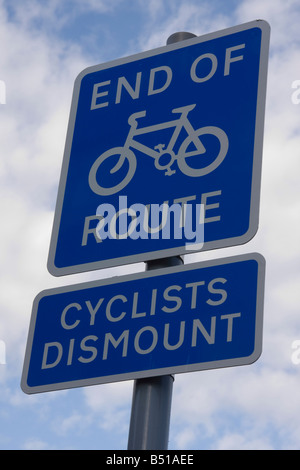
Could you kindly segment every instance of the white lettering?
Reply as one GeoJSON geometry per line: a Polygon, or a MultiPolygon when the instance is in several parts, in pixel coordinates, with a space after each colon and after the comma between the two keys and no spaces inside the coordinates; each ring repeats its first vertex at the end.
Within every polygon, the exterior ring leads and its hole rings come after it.
{"type": "Polygon", "coordinates": [[[199,330],[202,334],[206,340],[208,344],[214,344],[215,342],[216,319],[215,315],[212,318],[211,316],[211,324],[210,333],[207,332],[202,323],[199,319],[195,319],[193,320],[192,341],[192,347],[195,347],[197,344],[197,331],[199,330]]]}
{"type": "Polygon", "coordinates": [[[176,285],[172,285],[165,289],[165,290],[163,294],[164,299],[168,301],[174,301],[176,305],[173,308],[164,306],[162,309],[164,312],[171,313],[176,311],[181,307],[182,303],[182,301],[180,297],[176,296],[170,296],[169,293],[171,290],[175,290],[179,291],[183,288],[180,286],[176,285]]]}
{"type": "Polygon", "coordinates": [[[210,299],[206,301],[209,305],[215,306],[224,303],[227,297],[227,292],[223,289],[215,289],[214,286],[215,283],[223,283],[223,284],[227,282],[227,280],[223,278],[214,278],[208,285],[208,291],[213,294],[219,294],[221,295],[221,299],[217,300],[212,300],[210,299]]]}
{"type": "Polygon", "coordinates": [[[208,80],[213,76],[216,71],[218,63],[217,58],[214,54],[210,53],[206,53],[198,57],[193,63],[191,67],[190,73],[191,77],[194,82],[200,83],[204,82],[208,80]],[[211,69],[209,73],[206,76],[200,77],[196,74],[196,70],[197,66],[202,59],[209,59],[211,62],[211,69]]]}
{"type": "Polygon", "coordinates": [[[112,316],[111,311],[111,307],[113,303],[117,300],[121,300],[123,303],[127,302],[127,298],[123,295],[115,295],[115,296],[111,298],[107,304],[106,311],[106,316],[109,321],[114,322],[120,321],[126,314],[126,312],[124,311],[119,314],[119,316],[115,317],[112,316]]]}
{"type": "Polygon", "coordinates": [[[157,289],[153,289],[152,291],[151,304],[150,315],[155,315],[156,311],[156,307],[157,293],[157,289]]]}
{"type": "Polygon", "coordinates": [[[91,215],[93,216],[89,216],[85,217],[84,227],[83,231],[83,235],[82,239],[81,246],[83,246],[87,245],[87,241],[88,237],[89,234],[93,234],[94,238],[95,239],[97,243],[102,242],[102,240],[98,235],[98,226],[103,218],[103,216],[101,215],[91,215]],[[95,228],[90,228],[90,222],[93,220],[98,220],[98,224],[95,228]]]}
{"type": "Polygon", "coordinates": [[[125,77],[119,77],[118,82],[117,88],[116,99],[115,103],[118,104],[121,100],[121,96],[122,86],[124,87],[131,97],[132,99],[136,99],[139,98],[141,81],[142,72],[138,72],[136,76],[136,78],[135,89],[132,88],[125,77]]]}
{"type": "Polygon", "coordinates": [[[148,94],[148,96],[151,95],[155,94],[160,93],[166,90],[170,84],[172,80],[172,70],[170,67],[166,66],[163,66],[152,69],[151,69],[149,81],[148,94]],[[166,81],[162,87],[154,89],[154,86],[155,74],[161,71],[163,71],[167,73],[166,81]]]}
{"type": "Polygon", "coordinates": [[[90,324],[91,326],[95,324],[95,316],[101,305],[104,300],[104,298],[100,298],[95,307],[96,308],[93,308],[90,301],[89,300],[85,302],[86,305],[88,309],[91,316],[90,324]]]}
{"type": "Polygon", "coordinates": [[[164,333],[164,337],[163,342],[165,349],[170,350],[174,350],[179,348],[182,344],[184,339],[185,327],[185,321],[181,321],[180,324],[180,333],[178,342],[174,345],[170,345],[169,342],[169,332],[170,324],[165,324],[164,333]]]}
{"type": "Polygon", "coordinates": [[[98,337],[93,335],[89,335],[82,340],[80,344],[82,351],[87,351],[92,353],[90,357],[86,358],[85,358],[82,356],[79,357],[78,360],[83,363],[88,363],[93,361],[96,357],[98,352],[96,348],[92,346],[88,346],[87,347],[86,342],[90,340],[95,341],[99,340],[98,339],[98,337]]]}
{"type": "Polygon", "coordinates": [[[42,369],[46,369],[55,367],[60,361],[62,357],[63,352],[63,348],[61,344],[58,342],[51,342],[45,344],[42,362],[42,369]],[[48,352],[50,348],[56,348],[57,350],[57,355],[55,360],[51,363],[47,363],[48,356],[48,352]]]}
{"type": "Polygon", "coordinates": [[[241,313],[234,313],[232,314],[222,315],[221,318],[221,320],[226,319],[228,320],[227,335],[227,342],[231,342],[232,340],[233,319],[234,318],[236,318],[241,317],[241,313]]]}
{"type": "Polygon", "coordinates": [[[99,108],[106,107],[110,104],[109,103],[108,101],[100,103],[97,103],[97,99],[101,97],[106,96],[108,95],[108,91],[104,91],[99,93],[98,89],[104,86],[110,85],[111,81],[110,80],[108,81],[103,82],[95,84],[94,84],[92,96],[92,98],[90,110],[98,109],[99,108]]]}
{"type": "Polygon", "coordinates": [[[146,316],[146,312],[143,312],[137,313],[137,306],[139,294],[139,292],[134,292],[133,301],[132,314],[132,318],[135,318],[142,317],[146,316]]]}
{"type": "Polygon", "coordinates": [[[134,344],[135,349],[137,353],[142,354],[147,354],[151,352],[156,347],[158,339],[158,335],[157,331],[154,327],[148,326],[141,328],[137,333],[135,337],[134,344]],[[144,349],[141,348],[139,342],[141,335],[146,331],[150,331],[152,335],[152,342],[150,346],[148,348],[144,349]]]}
{"type": "Polygon", "coordinates": [[[231,52],[244,48],[245,48],[245,44],[239,44],[241,45],[234,46],[226,49],[225,57],[224,76],[226,76],[230,74],[230,63],[243,60],[243,55],[232,57],[231,56],[231,52]]]}
{"type": "Polygon", "coordinates": [[[124,341],[123,345],[122,356],[122,357],[126,357],[127,356],[128,342],[129,334],[129,330],[124,330],[123,332],[117,340],[115,340],[111,333],[107,333],[105,334],[104,347],[103,356],[103,360],[106,360],[108,356],[108,350],[109,343],[110,341],[114,348],[118,348],[116,347],[122,342],[120,341],[124,341]]]}
{"type": "Polygon", "coordinates": [[[219,191],[207,192],[209,193],[203,193],[201,197],[201,204],[204,204],[204,223],[208,223],[213,222],[220,221],[221,217],[219,216],[215,216],[207,218],[206,215],[206,211],[214,209],[219,208],[219,203],[209,204],[207,204],[207,199],[211,197],[215,197],[216,196],[221,195],[221,190],[217,190],[219,191]]]}
{"type": "Polygon", "coordinates": [[[70,303],[63,311],[61,317],[61,324],[64,329],[72,329],[76,327],[80,322],[81,321],[77,319],[74,323],[68,324],[66,322],[66,315],[68,311],[72,308],[76,308],[78,311],[82,309],[81,305],[77,303],[70,303]]]}
{"type": "Polygon", "coordinates": [[[187,208],[188,202],[196,199],[196,195],[191,195],[193,196],[190,196],[174,199],[174,204],[181,204],[182,212],[181,222],[180,226],[183,227],[185,226],[187,212],[187,208]]]}
{"type": "Polygon", "coordinates": [[[197,290],[198,286],[206,285],[204,281],[198,281],[196,282],[186,284],[185,288],[186,287],[192,287],[192,292],[191,305],[191,309],[195,309],[196,308],[197,298],[197,290]]]}
{"type": "Polygon", "coordinates": [[[74,338],[70,340],[68,356],[67,363],[67,365],[71,365],[72,364],[74,348],[75,339],[74,338]]]}
{"type": "MultiPolygon", "coordinates": [[[[157,94],[162,93],[170,87],[173,77],[174,72],[170,66],[162,65],[153,69],[137,72],[134,79],[123,76],[118,77],[116,82],[112,85],[111,80],[104,81],[93,85],[90,110],[108,107],[111,101],[106,97],[115,93],[115,104],[121,103],[125,90],[130,97],[134,100],[140,99],[141,90],[144,90],[144,95],[151,96],[157,94]],[[141,89],[142,80],[147,83],[141,89]],[[109,87],[114,87],[109,94],[109,87]]],[[[218,58],[213,52],[206,52],[195,59],[187,70],[192,81],[199,84],[204,83],[211,79],[215,74],[218,68],[218,58]]],[[[236,55],[235,52],[245,48],[245,44],[240,44],[225,49],[225,58],[219,63],[224,63],[224,76],[230,75],[232,63],[244,60],[244,54],[236,55]]],[[[5,86],[4,82],[0,80],[1,90],[5,86]]],[[[182,86],[189,86],[187,82],[182,86]]],[[[0,99],[5,93],[2,91],[0,99]]]]}

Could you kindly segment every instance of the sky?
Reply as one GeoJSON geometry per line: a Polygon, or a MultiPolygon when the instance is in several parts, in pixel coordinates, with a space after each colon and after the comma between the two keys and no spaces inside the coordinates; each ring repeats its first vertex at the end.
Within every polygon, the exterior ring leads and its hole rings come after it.
{"type": "Polygon", "coordinates": [[[198,449],[231,450],[258,449],[275,450],[300,449],[300,363],[296,348],[300,339],[300,183],[300,101],[296,81],[300,79],[300,41],[299,36],[300,8],[298,0],[108,0],[0,0],[0,78],[5,84],[5,94],[0,101],[0,210],[1,218],[0,241],[0,341],[5,347],[0,360],[0,448],[5,450],[126,449],[127,445],[133,383],[129,381],[30,395],[23,394],[20,383],[33,298],[44,289],[145,270],[143,263],[56,278],[50,275],[46,266],[74,81],[77,75],[87,67],[163,46],[170,35],[180,30],[202,35],[257,19],[265,19],[271,25],[271,37],[266,108],[259,230],[254,238],[244,245],[186,256],[186,263],[255,252],[262,253],[267,263],[262,357],[252,365],[176,375],[173,390],[169,449],[181,450],[198,449]]]}

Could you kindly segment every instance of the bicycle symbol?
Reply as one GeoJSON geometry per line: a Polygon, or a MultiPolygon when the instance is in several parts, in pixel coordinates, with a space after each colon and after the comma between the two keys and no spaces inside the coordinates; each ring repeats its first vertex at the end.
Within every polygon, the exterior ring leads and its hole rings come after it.
{"type": "Polygon", "coordinates": [[[171,168],[176,160],[179,169],[184,174],[191,177],[198,177],[206,175],[215,170],[221,163],[224,159],[227,153],[229,144],[227,135],[222,129],[212,126],[203,127],[195,130],[187,117],[189,112],[197,105],[193,104],[173,109],[172,113],[182,115],[177,119],[162,123],[153,125],[142,128],[138,128],[137,120],[146,116],[146,111],[137,112],[132,114],[128,120],[130,127],[124,146],[112,148],[104,152],[96,159],[91,168],[89,174],[89,185],[93,192],[99,195],[110,195],[118,192],[127,186],[135,174],[137,164],[137,160],[134,152],[130,149],[135,149],[153,158],[155,167],[159,170],[165,171],[165,175],[170,176],[174,174],[177,170],[171,168]],[[114,186],[108,188],[99,184],[97,177],[98,170],[104,161],[109,159],[114,156],[119,156],[118,163],[109,171],[112,175],[122,168],[126,160],[128,160],[128,170],[123,180],[114,186]],[[213,135],[218,139],[220,148],[214,160],[204,167],[197,169],[190,167],[187,161],[189,157],[206,153],[206,149],[199,138],[204,135],[213,135]],[[153,149],[133,139],[136,136],[141,135],[173,127],[175,128],[166,149],[164,144],[158,144],[153,149]],[[180,146],[177,154],[173,151],[180,132],[184,128],[188,135],[180,146]],[[187,150],[192,142],[195,150],[187,150]]]}

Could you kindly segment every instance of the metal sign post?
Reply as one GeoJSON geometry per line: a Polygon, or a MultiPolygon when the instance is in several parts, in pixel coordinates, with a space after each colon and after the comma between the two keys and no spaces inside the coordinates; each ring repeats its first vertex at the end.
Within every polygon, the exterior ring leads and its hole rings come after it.
{"type": "MultiPolygon", "coordinates": [[[[129,435],[128,442],[128,450],[168,450],[168,445],[169,429],[171,409],[172,394],[174,375],[166,375],[152,378],[141,379],[137,379],[134,384],[129,435]]],[[[181,257],[172,257],[148,262],[146,266],[146,270],[169,267],[183,264],[181,257]]]]}
{"type": "MultiPolygon", "coordinates": [[[[168,450],[168,443],[172,396],[174,375],[168,375],[151,378],[141,379],[137,379],[134,384],[129,435],[128,442],[128,450],[168,450]]],[[[179,257],[173,257],[150,261],[146,265],[146,270],[168,267],[183,264],[183,259],[179,257]]],[[[184,32],[179,32],[171,35],[167,41],[167,45],[170,44],[195,37],[194,33],[184,32]]]]}

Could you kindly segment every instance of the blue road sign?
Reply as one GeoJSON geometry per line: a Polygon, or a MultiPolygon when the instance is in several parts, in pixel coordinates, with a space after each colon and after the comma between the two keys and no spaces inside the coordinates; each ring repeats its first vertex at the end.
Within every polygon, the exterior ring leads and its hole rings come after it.
{"type": "Polygon", "coordinates": [[[54,275],[62,275],[183,254],[193,251],[206,250],[245,243],[253,237],[258,227],[259,198],[269,35],[269,24],[260,20],[89,68],[80,73],[75,83],[48,262],[49,271],[54,275]]]}
{"type": "Polygon", "coordinates": [[[249,364],[257,360],[261,353],[262,341],[263,306],[265,260],[257,253],[169,268],[149,271],[142,273],[53,289],[41,292],[34,301],[26,351],[21,385],[24,392],[33,393],[154,376],[249,364]]]}

